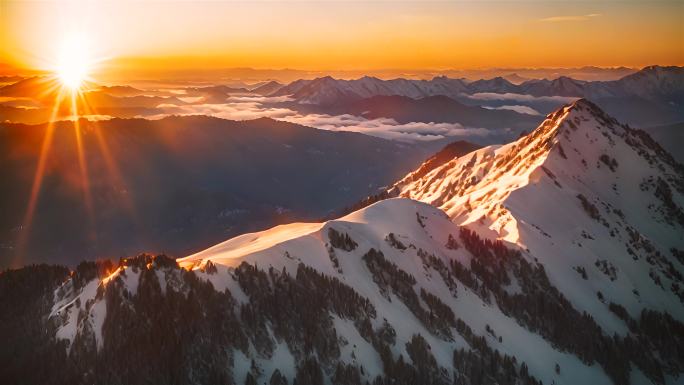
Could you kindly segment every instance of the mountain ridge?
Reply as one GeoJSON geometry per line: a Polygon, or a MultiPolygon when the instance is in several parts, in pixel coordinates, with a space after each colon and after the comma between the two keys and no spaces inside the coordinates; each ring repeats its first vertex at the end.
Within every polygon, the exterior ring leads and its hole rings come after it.
{"type": "MultiPolygon", "coordinates": [[[[320,223],[295,223],[233,238],[182,259],[145,255],[123,259],[117,264],[84,264],[52,291],[49,302],[48,326],[55,333],[54,354],[66,354],[83,369],[108,382],[164,382],[177,377],[188,383],[204,382],[342,384],[428,383],[591,384],[675,384],[683,375],[684,311],[681,284],[684,263],[683,169],[645,133],[620,124],[592,103],[582,99],[549,115],[537,129],[509,145],[485,147],[440,165],[420,177],[404,179],[394,186],[404,197],[380,201],[338,219],[320,223]],[[138,338],[168,347],[151,356],[134,347],[138,338]],[[626,189],[637,181],[641,189],[626,189]],[[169,340],[168,335],[185,336],[169,340]]],[[[80,372],[67,363],[61,376],[80,372]]],[[[0,285],[12,276],[0,274],[0,285]]]]}
{"type": "Polygon", "coordinates": [[[649,99],[660,99],[673,97],[680,102],[684,86],[684,68],[675,66],[648,66],[632,74],[626,75],[618,80],[604,81],[592,81],[576,80],[564,75],[551,80],[541,79],[528,80],[518,84],[511,83],[503,77],[498,77],[467,82],[462,79],[454,79],[439,75],[430,80],[418,80],[402,79],[383,80],[366,76],[351,80],[336,79],[329,76],[306,80],[301,79],[287,85],[275,92],[272,96],[281,96],[292,95],[298,102],[326,105],[331,105],[338,100],[367,98],[373,96],[382,95],[386,96],[397,95],[415,98],[423,98],[428,96],[441,95],[457,98],[463,94],[488,93],[507,93],[530,94],[537,96],[565,96],[590,98],[639,96],[649,99]]]}
{"type": "MultiPolygon", "coordinates": [[[[418,181],[401,181],[395,186],[403,196],[428,202],[444,209],[456,223],[473,227],[485,236],[508,241],[525,248],[540,248],[542,254],[568,255],[558,248],[572,246],[573,252],[595,260],[583,260],[585,264],[602,264],[606,255],[626,254],[633,256],[633,261],[612,261],[613,266],[603,279],[612,282],[623,272],[628,272],[628,280],[637,286],[627,290],[613,288],[615,294],[622,298],[631,312],[638,312],[640,297],[626,298],[618,293],[633,290],[644,293],[644,286],[653,291],[648,298],[669,299],[664,302],[652,305],[663,310],[677,308],[684,295],[680,288],[681,275],[670,273],[679,270],[675,251],[684,248],[684,216],[681,208],[684,202],[684,168],[645,133],[619,124],[591,102],[581,100],[549,116],[538,129],[515,142],[504,146],[490,146],[445,164],[418,181]],[[562,222],[544,216],[552,208],[565,218],[562,222]],[[578,217],[573,206],[587,212],[578,217]],[[637,184],[641,187],[637,192],[632,191],[637,184]],[[552,202],[566,202],[562,207],[552,202]],[[664,276],[665,284],[661,284],[660,274],[664,276]]],[[[591,293],[586,293],[584,299],[574,298],[575,303],[586,304],[591,293]]],[[[568,281],[561,290],[571,292],[573,283],[568,281]]],[[[684,313],[675,312],[681,321],[684,313]]]]}

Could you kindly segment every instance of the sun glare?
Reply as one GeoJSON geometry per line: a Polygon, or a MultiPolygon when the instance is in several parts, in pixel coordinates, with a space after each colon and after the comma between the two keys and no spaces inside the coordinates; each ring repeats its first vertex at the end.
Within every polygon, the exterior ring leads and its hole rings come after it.
{"type": "Polygon", "coordinates": [[[78,37],[74,37],[65,41],[60,50],[55,72],[56,75],[62,85],[72,91],[76,91],[80,89],[88,78],[91,63],[91,59],[88,55],[88,50],[84,39],[78,37]]]}

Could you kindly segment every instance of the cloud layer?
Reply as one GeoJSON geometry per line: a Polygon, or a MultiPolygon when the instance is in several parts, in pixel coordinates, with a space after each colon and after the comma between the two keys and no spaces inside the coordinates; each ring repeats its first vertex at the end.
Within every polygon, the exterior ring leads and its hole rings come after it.
{"type": "Polygon", "coordinates": [[[509,110],[517,112],[523,114],[538,116],[542,115],[540,112],[531,107],[522,105],[504,105],[497,107],[483,106],[483,108],[491,109],[496,110],[509,110]]]}
{"type": "Polygon", "coordinates": [[[205,115],[234,120],[247,120],[265,117],[286,121],[325,130],[336,131],[352,131],[382,138],[410,142],[429,141],[443,139],[449,137],[485,137],[492,134],[492,130],[481,128],[465,127],[458,123],[429,123],[421,122],[399,123],[395,120],[387,118],[367,119],[363,117],[348,114],[338,115],[316,114],[303,114],[288,108],[274,107],[267,104],[271,103],[287,101],[287,98],[249,97],[229,97],[224,104],[189,104],[185,105],[163,104],[156,107],[162,112],[145,118],[157,119],[172,115],[205,115]]]}
{"type": "Polygon", "coordinates": [[[504,101],[527,102],[548,102],[565,104],[570,103],[578,99],[578,97],[554,96],[533,96],[528,94],[506,93],[476,93],[471,95],[465,95],[470,99],[482,101],[504,101]]]}
{"type": "Polygon", "coordinates": [[[336,131],[352,131],[383,138],[409,142],[439,140],[448,137],[468,137],[477,136],[482,137],[490,135],[491,131],[484,128],[469,128],[457,123],[435,123],[413,122],[401,124],[393,119],[386,118],[368,119],[361,117],[347,114],[334,116],[318,114],[298,115],[285,117],[284,120],[321,129],[336,131]]]}

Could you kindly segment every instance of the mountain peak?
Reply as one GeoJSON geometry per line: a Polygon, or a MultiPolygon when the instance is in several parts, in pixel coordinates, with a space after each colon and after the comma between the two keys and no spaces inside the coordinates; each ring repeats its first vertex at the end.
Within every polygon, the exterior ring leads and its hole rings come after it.
{"type": "MultiPolygon", "coordinates": [[[[640,168],[644,174],[657,170],[663,171],[673,180],[681,180],[682,168],[643,131],[634,130],[618,122],[589,100],[580,99],[547,116],[538,128],[516,141],[502,146],[490,146],[452,160],[415,181],[403,180],[396,187],[401,191],[401,195],[429,202],[440,207],[462,224],[480,220],[484,217],[491,217],[489,227],[511,242],[519,242],[517,226],[511,219],[502,219],[497,215],[492,216],[490,210],[506,212],[504,203],[514,192],[528,189],[535,185],[548,183],[559,188],[576,187],[581,190],[588,184],[595,184],[597,189],[604,189],[606,180],[616,179],[616,185],[631,179],[624,165],[640,168]],[[470,210],[471,201],[479,201],[479,210],[470,210]]],[[[629,191],[630,185],[623,188],[629,191]]]]}
{"type": "Polygon", "coordinates": [[[677,319],[684,319],[680,299],[684,297],[677,278],[668,273],[667,267],[677,263],[673,250],[684,249],[684,168],[676,162],[644,132],[621,124],[586,99],[580,99],[553,113],[533,132],[507,145],[486,147],[447,162],[415,180],[406,179],[394,186],[399,195],[433,204],[444,210],[456,224],[467,227],[490,239],[508,242],[528,251],[539,261],[572,303],[594,316],[600,326],[611,333],[625,333],[624,325],[616,324],[614,316],[601,301],[596,301],[597,289],[611,302],[618,303],[636,318],[642,310],[650,308],[664,311],[677,307],[677,319]],[[589,280],[593,283],[588,288],[584,280],[589,280]]]}
{"type": "Polygon", "coordinates": [[[374,76],[367,75],[364,75],[364,76],[358,79],[359,80],[364,81],[383,81],[379,78],[374,76]]]}
{"type": "Polygon", "coordinates": [[[619,122],[607,114],[598,106],[586,98],[581,98],[563,107],[548,115],[546,120],[534,131],[530,135],[534,134],[538,130],[548,129],[551,128],[559,132],[566,128],[572,132],[578,130],[582,125],[593,130],[602,130],[609,129],[614,131],[617,126],[622,127],[619,122]],[[580,123],[594,120],[598,124],[590,125],[587,124],[583,125],[580,123]]]}
{"type": "Polygon", "coordinates": [[[565,120],[571,117],[575,117],[575,115],[584,114],[592,117],[597,118],[604,120],[615,120],[608,115],[598,106],[594,103],[588,99],[584,98],[580,98],[557,111],[553,114],[558,114],[558,112],[563,111],[571,115],[563,115],[565,120]]]}
{"type": "Polygon", "coordinates": [[[676,66],[670,66],[650,65],[652,66],[647,66],[640,70],[639,72],[652,72],[665,71],[680,72],[680,73],[684,71],[684,67],[676,66]]]}
{"type": "Polygon", "coordinates": [[[283,87],[285,87],[280,83],[274,80],[271,80],[256,87],[252,89],[252,92],[266,96],[268,96],[275,93],[283,87]]]}
{"type": "Polygon", "coordinates": [[[314,79],[314,81],[325,82],[336,81],[336,79],[329,75],[328,75],[314,79]]]}

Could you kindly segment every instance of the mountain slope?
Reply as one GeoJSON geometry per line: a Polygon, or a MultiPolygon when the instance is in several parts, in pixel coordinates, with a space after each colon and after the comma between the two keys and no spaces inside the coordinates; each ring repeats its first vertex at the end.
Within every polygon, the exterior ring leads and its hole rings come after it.
{"type": "Polygon", "coordinates": [[[84,195],[74,122],[56,123],[43,183],[31,229],[27,231],[24,219],[43,139],[48,125],[29,126],[14,124],[0,124],[0,176],[4,187],[0,193],[0,266],[7,267],[13,261],[22,233],[27,232],[28,240],[23,255],[25,263],[52,261],[73,264],[85,257],[123,255],[139,250],[155,249],[181,255],[246,231],[253,231],[296,219],[319,218],[331,211],[348,205],[388,185],[424,160],[428,153],[421,148],[354,133],[327,131],[266,119],[239,122],[200,116],[187,116],[152,121],[136,119],[79,123],[92,208],[90,212],[84,195]]]}
{"type": "Polygon", "coordinates": [[[431,171],[447,162],[472,152],[482,147],[481,146],[465,141],[456,141],[447,145],[441,150],[431,157],[426,160],[417,170],[409,174],[411,178],[416,179],[421,178],[431,171]]]}
{"type": "MultiPolygon", "coordinates": [[[[301,383],[360,383],[373,380],[400,383],[472,383],[481,381],[517,383],[636,383],[672,383],[684,371],[681,350],[684,327],[680,293],[682,254],[681,167],[645,134],[620,125],[583,99],[551,115],[537,130],[510,145],[484,148],[395,185],[402,193],[443,207],[451,218],[432,206],[405,199],[384,200],[332,222],[284,225],[262,232],[242,235],[176,262],[191,272],[187,273],[165,258],[144,256],[121,261],[118,268],[98,279],[92,272],[86,280],[74,276],[55,292],[50,318],[58,341],[66,341],[71,358],[120,356],[113,341],[131,341],[121,322],[132,319],[153,341],[164,336],[143,326],[158,318],[177,319],[173,304],[186,294],[199,319],[191,318],[193,332],[215,336],[199,346],[180,341],[170,352],[191,348],[199,353],[183,359],[184,365],[207,365],[210,370],[197,373],[181,371],[188,383],[205,381],[207,372],[245,383],[286,380],[301,383]],[[201,315],[219,315],[228,328],[216,333],[201,315]],[[477,362],[490,362],[485,373],[477,362]],[[223,348],[225,356],[210,353],[223,348]],[[641,182],[641,190],[628,188],[641,182]]],[[[147,361],[159,374],[152,381],[167,381],[164,356],[147,361]]],[[[107,369],[118,374],[118,365],[136,365],[137,355],[129,356],[107,369]]],[[[164,322],[161,330],[188,330],[186,323],[164,322]]],[[[131,369],[113,377],[129,382],[131,369]]]]}
{"type": "Polygon", "coordinates": [[[544,264],[551,279],[576,307],[593,315],[602,327],[617,333],[626,333],[625,325],[602,303],[615,303],[625,307],[630,315],[637,316],[645,307],[669,312],[680,321],[684,318],[681,251],[684,247],[684,169],[645,133],[619,124],[590,102],[581,100],[550,115],[537,130],[511,144],[484,148],[448,163],[418,180],[406,179],[396,185],[402,195],[433,204],[445,210],[456,223],[466,225],[491,238],[501,239],[528,250],[544,264]]]}
{"type": "Polygon", "coordinates": [[[676,159],[679,163],[684,164],[684,154],[681,150],[684,146],[684,122],[662,126],[650,127],[644,129],[651,136],[676,159]]]}
{"type": "Polygon", "coordinates": [[[684,67],[668,66],[648,66],[637,72],[626,76],[618,80],[604,83],[613,88],[616,96],[625,96],[630,95],[642,97],[651,100],[663,100],[671,102],[675,101],[681,104],[684,97],[684,67]]]}
{"type": "Polygon", "coordinates": [[[429,205],[406,199],[388,199],[329,223],[288,224],[262,232],[242,235],[176,262],[188,270],[179,269],[169,258],[143,255],[119,261],[119,266],[82,264],[67,281],[55,288],[48,316],[57,340],[70,357],[61,373],[71,373],[73,362],[80,362],[83,368],[99,367],[98,377],[129,383],[180,381],[184,383],[205,383],[213,375],[249,385],[252,378],[261,383],[285,377],[289,383],[361,383],[373,381],[434,384],[491,382],[496,383],[537,384],[539,380],[549,384],[670,383],[683,370],[677,352],[682,324],[657,311],[635,320],[632,337],[641,342],[637,345],[602,328],[575,308],[549,281],[546,271],[548,264],[535,262],[531,254],[506,243],[485,241],[474,233],[453,223],[444,213],[429,205]],[[143,346],[165,344],[159,355],[149,355],[135,342],[138,337],[145,341],[143,346]],[[655,329],[669,331],[666,339],[653,338],[655,329]],[[174,358],[183,351],[193,351],[191,355],[174,358]],[[186,338],[169,340],[168,336],[177,334],[186,338]],[[188,370],[199,365],[202,371],[188,370]]]}
{"type": "Polygon", "coordinates": [[[284,85],[276,81],[269,81],[269,82],[262,84],[255,88],[250,91],[252,92],[260,95],[267,96],[268,96],[278,91],[278,90],[284,86],[284,85]]]}
{"type": "Polygon", "coordinates": [[[490,79],[482,79],[469,83],[467,87],[468,91],[472,93],[486,92],[501,93],[512,93],[517,91],[519,87],[502,77],[497,77],[490,79]]]}
{"type": "MultiPolygon", "coordinates": [[[[29,305],[26,330],[48,330],[34,339],[61,369],[51,380],[55,383],[122,383],[357,384],[594,384],[672,384],[680,382],[684,373],[684,313],[681,285],[684,262],[682,168],[646,134],[621,125],[588,101],[581,100],[550,115],[539,128],[509,145],[484,148],[441,165],[423,175],[412,173],[393,188],[424,203],[402,197],[381,201],[336,220],[320,223],[295,223],[236,237],[177,261],[164,256],[142,255],[112,263],[83,263],[70,276],[62,269],[44,271],[35,266],[38,281],[27,278],[24,270],[0,273],[0,288],[9,287],[13,294],[0,297],[1,333],[8,333],[2,322],[16,321],[4,305],[23,292],[41,300],[29,305]]],[[[11,338],[8,350],[20,354],[2,370],[21,375],[30,353],[16,347],[21,342],[11,338]]],[[[40,371],[29,377],[39,383],[40,371]]]]}
{"type": "Polygon", "coordinates": [[[584,96],[584,87],[587,82],[580,81],[567,77],[563,76],[552,80],[543,79],[539,80],[530,80],[525,82],[520,85],[520,90],[528,94],[536,96],[572,96],[579,97],[584,96]]]}
{"type": "MultiPolygon", "coordinates": [[[[72,359],[89,352],[94,358],[112,356],[113,340],[129,341],[118,314],[125,308],[135,325],[148,323],[148,317],[170,317],[168,305],[183,295],[193,295],[202,314],[218,314],[217,304],[205,303],[206,290],[229,293],[224,301],[229,310],[223,321],[232,331],[230,337],[214,332],[215,343],[227,350],[233,365],[223,364],[238,384],[250,376],[258,378],[260,383],[269,381],[277,370],[291,382],[296,378],[300,384],[309,361],[322,378],[335,383],[361,383],[378,377],[405,383],[447,384],[453,379],[469,382],[474,380],[466,369],[484,359],[494,365],[483,375],[491,381],[531,384],[536,376],[546,383],[610,383],[599,367],[588,365],[572,355],[555,350],[552,344],[500,312],[496,304],[482,294],[485,288],[476,290],[461,282],[467,275],[453,275],[448,271],[472,264],[474,257],[457,238],[460,230],[439,210],[421,203],[404,199],[385,200],[333,222],[288,225],[253,234],[246,234],[179,261],[180,265],[193,270],[192,275],[179,269],[166,259],[143,256],[123,261],[116,270],[100,279],[72,279],[56,290],[50,316],[59,339],[66,342],[72,359]],[[346,374],[360,381],[339,382],[346,374]],[[458,365],[466,365],[454,373],[454,356],[458,365]],[[562,369],[562,376],[555,373],[556,362],[562,369]],[[203,282],[211,283],[210,288],[200,289],[203,282]]],[[[137,349],[121,363],[115,361],[104,373],[114,373],[127,362],[135,362],[137,349]]],[[[157,358],[146,358],[147,365],[159,366],[157,358]]],[[[519,284],[514,281],[506,285],[513,294],[519,284]]],[[[114,378],[129,379],[130,368],[114,378]]],[[[509,257],[529,267],[515,252],[509,257]]],[[[191,375],[199,382],[206,371],[191,375]]],[[[164,378],[166,371],[159,370],[156,378],[164,378]]],[[[147,338],[161,338],[151,331],[147,338]]],[[[190,325],[176,324],[181,331],[190,325]]],[[[317,384],[316,380],[302,382],[317,384]]]]}

